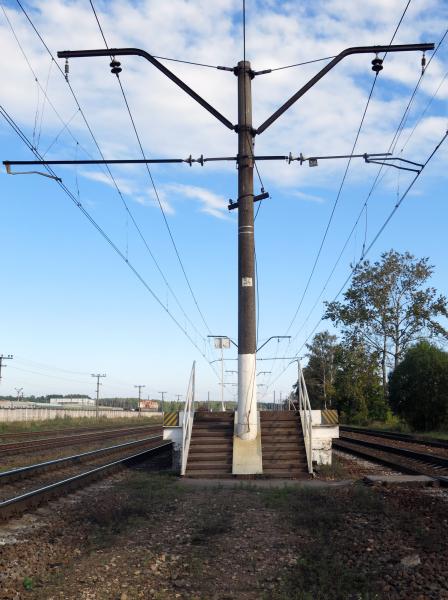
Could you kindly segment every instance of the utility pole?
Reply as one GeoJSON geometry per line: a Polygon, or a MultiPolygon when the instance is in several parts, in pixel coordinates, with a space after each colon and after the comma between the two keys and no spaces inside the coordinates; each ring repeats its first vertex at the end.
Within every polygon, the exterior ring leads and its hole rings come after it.
{"type": "Polygon", "coordinates": [[[91,374],[91,376],[96,378],[97,380],[96,393],[96,403],[95,405],[96,409],[95,411],[96,415],[96,419],[98,419],[99,401],[99,388],[101,384],[100,383],[100,378],[102,378],[106,377],[106,374],[91,374]]]}
{"type": "Polygon", "coordinates": [[[140,404],[141,400],[141,389],[146,387],[146,385],[134,385],[134,388],[138,388],[138,406],[139,418],[141,415],[141,408],[140,404]]]}
{"type": "Polygon", "coordinates": [[[0,383],[2,378],[1,372],[2,374],[2,368],[8,366],[5,364],[4,366],[3,361],[13,359],[13,355],[2,355],[4,354],[0,355],[0,383]]]}
{"type": "Polygon", "coordinates": [[[237,435],[243,439],[255,439],[257,434],[256,360],[256,322],[254,242],[254,200],[253,175],[254,163],[253,140],[255,133],[252,127],[251,70],[249,61],[240,61],[236,70],[238,81],[238,124],[237,128],[238,138],[238,372],[238,392],[237,435]]]}
{"type": "MultiPolygon", "coordinates": [[[[58,51],[59,58],[112,56],[112,73],[118,76],[122,68],[115,57],[132,55],[143,57],[225,126],[238,134],[238,153],[236,160],[238,171],[238,201],[230,204],[229,209],[238,208],[238,374],[237,436],[244,440],[254,440],[257,435],[256,384],[256,321],[254,253],[254,218],[253,203],[269,197],[264,191],[256,197],[253,192],[253,171],[254,165],[253,140],[255,135],[260,135],[301,98],[332,69],[342,60],[351,55],[371,53],[377,55],[372,61],[372,69],[376,74],[383,69],[383,60],[377,54],[385,53],[434,50],[434,43],[363,46],[347,48],[334,57],[255,130],[252,126],[251,78],[269,73],[270,69],[256,72],[251,70],[249,61],[240,61],[235,68],[218,66],[220,70],[232,72],[238,77],[238,122],[236,126],[146,50],[135,48],[111,48],[90,50],[58,51]]],[[[317,166],[317,158],[307,159],[302,156],[295,158],[291,156],[270,156],[258,157],[263,160],[300,160],[300,164],[308,160],[310,166],[317,166]]],[[[158,160],[154,162],[178,162],[199,163],[203,166],[207,160],[202,156],[198,159],[176,159],[158,160]]],[[[8,170],[12,164],[52,164],[52,161],[3,161],[8,170]]],[[[151,160],[108,160],[88,161],[98,164],[118,162],[124,163],[151,162],[151,160]]],[[[53,161],[53,164],[81,164],[87,161],[53,161]]],[[[223,157],[212,160],[229,160],[223,157]]],[[[362,155],[367,162],[367,154],[362,155]]]]}
{"type": "MultiPolygon", "coordinates": [[[[21,401],[20,400],[20,396],[22,391],[23,391],[23,387],[19,388],[16,387],[14,388],[17,393],[17,402],[21,401]]],[[[11,401],[11,408],[13,404],[11,401]]],[[[23,397],[23,392],[22,394],[22,399],[23,397]]]]}
{"type": "Polygon", "coordinates": [[[162,406],[162,414],[164,411],[164,397],[167,392],[165,391],[161,391],[157,393],[161,394],[162,398],[161,402],[162,406]]]}

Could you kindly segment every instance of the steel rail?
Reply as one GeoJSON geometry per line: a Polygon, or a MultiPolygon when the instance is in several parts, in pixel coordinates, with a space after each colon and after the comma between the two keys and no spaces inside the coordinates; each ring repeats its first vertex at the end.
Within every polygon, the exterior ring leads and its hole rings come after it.
{"type": "MultiPolygon", "coordinates": [[[[105,432],[118,431],[121,429],[116,426],[101,426],[99,427],[80,427],[78,428],[74,427],[62,429],[28,431],[8,432],[4,432],[0,433],[0,441],[3,442],[15,438],[23,438],[25,442],[29,438],[34,437],[41,437],[47,435],[74,435],[86,433],[98,433],[105,432]]],[[[136,426],[142,429],[152,425],[148,423],[136,426]]],[[[161,423],[154,423],[154,425],[161,425],[161,423]]],[[[123,429],[130,427],[126,426],[126,428],[120,428],[123,429]]]]}
{"type": "Polygon", "coordinates": [[[426,439],[408,434],[394,432],[384,431],[341,425],[340,427],[340,431],[350,432],[370,436],[380,437],[393,440],[406,442],[433,447],[444,448],[448,448],[448,440],[438,439],[426,439]]]}
{"type": "Polygon", "coordinates": [[[74,445],[84,442],[95,441],[121,436],[126,436],[136,434],[140,432],[144,429],[152,429],[156,428],[162,429],[162,424],[158,425],[149,425],[145,427],[132,428],[101,432],[97,432],[94,434],[83,434],[67,436],[66,438],[48,438],[37,440],[33,440],[22,442],[13,442],[5,444],[0,444],[0,455],[9,454],[15,452],[22,452],[74,445]]]}
{"type": "Polygon", "coordinates": [[[93,469],[77,475],[31,491],[9,499],[4,501],[0,502],[0,521],[18,515],[28,509],[35,508],[45,501],[51,500],[68,492],[76,489],[107,474],[111,473],[124,467],[144,460],[151,455],[156,455],[172,447],[172,442],[168,441],[157,446],[93,469]]]}
{"type": "Polygon", "coordinates": [[[446,469],[448,469],[448,458],[426,453],[418,452],[399,447],[380,444],[366,440],[362,440],[343,436],[340,436],[340,440],[352,443],[377,450],[399,455],[409,459],[414,460],[433,465],[446,469]]]}
{"type": "Polygon", "coordinates": [[[397,454],[415,462],[423,462],[427,465],[438,466],[445,468],[442,464],[427,460],[425,459],[440,459],[442,462],[448,460],[441,457],[435,457],[431,455],[413,452],[384,445],[377,444],[352,438],[346,438],[342,437],[333,440],[333,448],[353,454],[360,457],[398,471],[415,475],[425,475],[437,481],[444,486],[448,486],[448,476],[432,474],[430,475],[422,470],[421,466],[412,466],[384,458],[370,452],[366,448],[382,452],[386,454],[397,454]],[[404,452],[393,452],[396,450],[401,450],[404,452]],[[416,455],[412,458],[410,454],[416,455]],[[424,457],[423,459],[416,457],[424,457]]]}
{"type": "Polygon", "coordinates": [[[0,483],[8,483],[22,479],[30,474],[33,475],[47,471],[71,463],[80,462],[84,459],[102,455],[103,454],[111,454],[120,450],[146,444],[150,441],[163,438],[161,434],[130,442],[126,442],[116,445],[89,451],[74,455],[42,462],[6,471],[0,472],[0,483]]]}

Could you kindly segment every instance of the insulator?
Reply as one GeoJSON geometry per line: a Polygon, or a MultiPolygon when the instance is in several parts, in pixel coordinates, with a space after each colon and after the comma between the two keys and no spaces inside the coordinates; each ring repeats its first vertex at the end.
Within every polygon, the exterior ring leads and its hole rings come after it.
{"type": "Polygon", "coordinates": [[[378,57],[377,57],[372,60],[372,70],[377,73],[378,73],[383,69],[382,62],[383,64],[383,60],[378,57]]]}
{"type": "Polygon", "coordinates": [[[65,72],[65,77],[68,82],[69,69],[69,65],[68,58],[66,58],[64,70],[65,72]]]}
{"type": "Polygon", "coordinates": [[[112,73],[117,75],[122,71],[121,64],[120,62],[114,59],[113,59],[110,64],[111,70],[112,73]]]}
{"type": "Polygon", "coordinates": [[[424,74],[426,63],[426,58],[425,53],[423,53],[421,61],[422,72],[422,76],[424,74]]]}

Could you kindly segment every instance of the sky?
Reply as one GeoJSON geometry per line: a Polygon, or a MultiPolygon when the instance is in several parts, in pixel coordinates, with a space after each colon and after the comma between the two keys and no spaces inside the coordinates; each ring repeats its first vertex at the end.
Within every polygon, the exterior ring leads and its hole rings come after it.
{"type": "MultiPolygon", "coordinates": [[[[237,336],[237,214],[227,210],[229,199],[236,200],[237,172],[233,161],[191,165],[113,165],[109,171],[98,165],[53,167],[71,197],[53,179],[36,174],[0,176],[1,327],[0,354],[13,354],[2,374],[0,395],[15,394],[20,387],[25,395],[95,393],[94,373],[103,373],[102,396],[136,396],[135,384],[145,385],[143,397],[172,399],[186,392],[192,362],[196,361],[197,398],[220,399],[220,355],[208,335],[237,336]],[[89,219],[90,216],[115,246],[115,251],[89,219]]],[[[271,340],[258,355],[258,390],[261,401],[289,395],[297,370],[287,357],[303,356],[313,334],[332,325],[323,319],[323,302],[333,300],[366,247],[372,262],[391,249],[428,258],[435,270],[430,284],[448,295],[448,271],[446,243],[448,142],[439,148],[402,202],[398,201],[416,174],[366,163],[361,159],[320,160],[317,167],[283,161],[257,163],[261,180],[255,176],[255,194],[263,185],[271,197],[259,204],[255,227],[258,282],[258,347],[272,336],[291,335],[291,339],[271,340]],[[398,202],[398,208],[377,239],[376,235],[398,202]]],[[[290,1],[246,0],[246,58],[257,72],[333,56],[350,46],[389,44],[404,12],[393,43],[441,42],[421,79],[421,52],[389,53],[376,82],[355,147],[354,143],[374,80],[370,54],[346,57],[255,141],[256,155],[329,156],[387,152],[423,165],[447,131],[448,65],[448,4],[443,0],[290,1]]],[[[68,86],[57,50],[104,49],[104,43],[89,0],[0,1],[1,106],[36,150],[48,160],[82,160],[103,157],[119,159],[141,158],[141,152],[117,78],[110,73],[109,57],[69,59],[68,86]]],[[[160,61],[235,124],[237,120],[237,80],[231,71],[164,60],[168,58],[208,65],[234,67],[243,57],[242,1],[232,0],[133,0],[95,1],[94,5],[109,47],[135,47],[164,58],[160,61]]],[[[120,79],[146,158],[171,158],[236,156],[238,137],[141,57],[122,57],[120,79]]],[[[328,62],[323,61],[261,74],[252,81],[253,121],[256,128],[328,62]]],[[[0,160],[33,160],[34,154],[0,113],[0,160]]],[[[235,399],[236,373],[225,373],[225,399],[235,399]]],[[[236,370],[236,348],[224,349],[224,371],[236,370]]],[[[45,169],[15,167],[14,171],[45,169]]]]}

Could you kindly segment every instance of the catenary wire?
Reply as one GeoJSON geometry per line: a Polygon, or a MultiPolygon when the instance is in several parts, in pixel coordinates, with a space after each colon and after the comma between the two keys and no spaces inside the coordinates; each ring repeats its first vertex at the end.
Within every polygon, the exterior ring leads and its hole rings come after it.
{"type": "MultiPolygon", "coordinates": [[[[378,72],[377,72],[374,79],[363,115],[360,123],[351,154],[347,162],[347,164],[333,207],[328,223],[309,277],[303,293],[300,299],[299,304],[291,321],[286,332],[288,333],[294,322],[303,303],[304,298],[308,289],[326,238],[331,222],[333,218],[335,209],[340,197],[347,175],[351,160],[351,155],[353,155],[356,145],[374,89],[378,76],[378,72]]],[[[393,43],[400,26],[412,0],[408,0],[392,35],[389,45],[393,43]]],[[[343,252],[342,251],[333,269],[331,275],[332,275],[343,252]]],[[[303,329],[309,317],[308,315],[307,319],[300,329],[303,329]]],[[[324,289],[325,289],[331,276],[324,285],[324,289]]],[[[384,55],[383,60],[387,57],[387,51],[384,55]]],[[[318,300],[316,300],[313,310],[317,304],[318,300]]],[[[298,332],[294,337],[294,339],[298,336],[298,332]]],[[[322,295],[324,290],[323,289],[319,297],[322,295]]],[[[350,236],[351,236],[355,228],[354,227],[350,236]]],[[[347,239],[344,249],[348,241],[347,239]]]]}
{"type": "MultiPolygon", "coordinates": [[[[133,215],[128,205],[108,164],[105,167],[118,195],[138,234],[146,248],[165,284],[182,313],[197,334],[204,340],[203,334],[197,328],[184,309],[180,301],[169,283],[158,262],[151,250],[147,241],[133,215]]],[[[65,74],[54,57],[51,51],[20,1],[16,0],[17,3],[39,39],[49,55],[56,65],[61,75],[66,82],[80,114],[101,157],[104,161],[104,156],[95,135],[79,102],[75,92],[65,74]]],[[[63,119],[59,117],[61,121],[67,129],[76,143],[80,143],[73,135],[68,127],[68,123],[64,123],[63,119]]],[[[32,72],[34,72],[16,36],[17,41],[32,72]]],[[[81,145],[80,146],[86,154],[91,156],[81,145]]],[[[59,115],[53,105],[50,103],[55,112],[59,115]]],[[[45,154],[49,151],[48,147],[45,154]]]]}
{"type": "MultiPolygon", "coordinates": [[[[132,264],[104,230],[88,212],[83,205],[57,175],[49,165],[43,165],[47,171],[69,198],[89,221],[98,232],[111,247],[133,273],[157,303],[166,313],[187,338],[200,354],[209,364],[216,376],[218,376],[213,366],[188,332],[168,309],[159,298],[136,268],[132,264]]],[[[0,105],[0,113],[18,136],[29,149],[34,154],[38,160],[42,160],[41,155],[17,124],[2,105],[0,105]]]]}
{"type": "MultiPolygon", "coordinates": [[[[366,221],[364,236],[364,242],[362,248],[363,253],[365,249],[367,230],[367,216],[368,204],[375,190],[384,177],[380,177],[381,173],[384,169],[384,165],[380,165],[376,175],[365,200],[351,230],[325,283],[312,307],[303,323],[295,335],[293,341],[296,339],[307,323],[319,300],[322,296],[336,268],[339,263],[350,240],[364,212],[366,221]]],[[[403,130],[410,112],[410,108],[416,96],[416,93],[421,84],[423,76],[429,68],[431,62],[440,48],[448,33],[447,29],[438,43],[434,52],[431,56],[424,71],[420,76],[407,104],[405,109],[389,145],[388,152],[392,152],[392,149],[396,147],[400,135],[403,130]]],[[[429,103],[431,102],[440,88],[443,81],[440,84],[429,103]]]]}
{"type": "MultiPolygon", "coordinates": [[[[345,280],[334,297],[332,301],[336,300],[342,292],[352,277],[359,265],[366,257],[403,202],[406,198],[428,164],[436,154],[448,137],[448,132],[447,130],[423,164],[422,168],[414,177],[396,203],[394,207],[378,230],[377,232],[363,254],[357,262],[352,268],[345,280]]],[[[294,356],[298,356],[304,347],[311,338],[321,322],[323,318],[319,318],[317,322],[310,333],[299,348],[294,356]]],[[[286,366],[273,382],[275,383],[285,371],[287,367],[286,366]]]]}
{"type": "MultiPolygon", "coordinates": [[[[182,260],[166,216],[153,176],[148,164],[146,163],[146,169],[158,204],[163,218],[164,223],[170,238],[174,250],[186,282],[194,303],[209,335],[211,331],[197,300],[188,277],[182,260]]],[[[143,158],[146,159],[146,157],[141,140],[140,136],[136,127],[135,121],[130,108],[119,74],[116,75],[131,123],[143,158]]],[[[93,12],[107,50],[110,50],[107,41],[92,0],[89,0],[93,12]]]]}
{"type": "MultiPolygon", "coordinates": [[[[369,107],[375,86],[378,78],[379,72],[377,71],[374,78],[366,104],[355,138],[350,155],[347,162],[346,166],[327,224],[316,256],[309,276],[295,312],[286,330],[287,335],[294,323],[302,305],[315,271],[332,222],[338,204],[342,193],[354,153],[365,119],[367,111],[369,107]]],[[[412,0],[408,0],[388,45],[392,45],[401,24],[412,0]]],[[[388,55],[386,51],[383,60],[388,55]]]]}
{"type": "Polygon", "coordinates": [[[324,61],[329,60],[330,60],[336,57],[336,55],[332,56],[330,56],[306,61],[279,67],[269,69],[266,71],[272,72],[287,69],[310,64],[324,61]]]}

